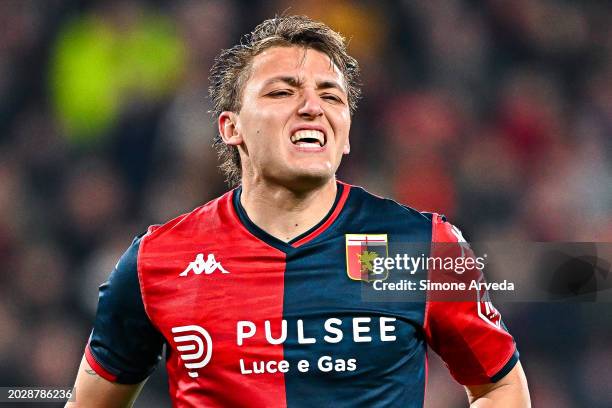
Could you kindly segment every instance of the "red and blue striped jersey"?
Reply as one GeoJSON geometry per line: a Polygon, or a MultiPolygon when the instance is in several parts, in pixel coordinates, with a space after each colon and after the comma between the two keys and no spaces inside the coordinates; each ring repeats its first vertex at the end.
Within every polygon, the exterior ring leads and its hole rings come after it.
{"type": "Polygon", "coordinates": [[[332,209],[316,227],[289,242],[280,241],[254,225],[240,204],[240,187],[161,226],[153,226],[143,235],[136,238],[100,290],[98,310],[86,352],[88,362],[101,377],[120,383],[138,383],[150,375],[160,358],[165,343],[170,395],[175,406],[246,407],[310,407],[314,406],[423,407],[426,374],[426,356],[428,344],[442,357],[455,379],[463,384],[480,384],[495,381],[504,376],[519,361],[515,343],[503,324],[495,325],[478,315],[476,301],[445,302],[428,299],[404,301],[364,300],[362,289],[365,282],[349,275],[349,236],[384,237],[386,243],[458,242],[450,224],[437,214],[425,214],[371,194],[361,188],[338,182],[338,193],[332,209]]]}

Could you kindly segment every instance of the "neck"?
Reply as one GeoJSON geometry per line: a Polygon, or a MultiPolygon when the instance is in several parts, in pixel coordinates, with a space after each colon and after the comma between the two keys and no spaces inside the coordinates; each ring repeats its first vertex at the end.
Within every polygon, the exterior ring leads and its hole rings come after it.
{"type": "Polygon", "coordinates": [[[257,226],[278,239],[287,242],[309,230],[322,220],[332,207],[336,196],[337,190],[336,179],[332,178],[329,182],[305,191],[298,191],[276,184],[272,185],[263,182],[257,183],[248,183],[243,180],[242,191],[240,199],[242,205],[249,217],[257,226]]]}

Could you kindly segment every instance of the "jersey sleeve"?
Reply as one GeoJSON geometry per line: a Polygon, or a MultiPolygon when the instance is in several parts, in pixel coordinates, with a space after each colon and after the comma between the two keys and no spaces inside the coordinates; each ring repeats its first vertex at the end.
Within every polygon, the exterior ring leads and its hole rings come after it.
{"type": "MultiPolygon", "coordinates": [[[[519,356],[515,342],[501,319],[501,315],[491,303],[486,291],[475,289],[469,290],[469,282],[473,281],[480,282],[484,281],[482,270],[474,267],[445,274],[441,271],[430,269],[428,278],[433,282],[465,282],[467,289],[461,292],[428,294],[424,326],[426,338],[429,345],[444,361],[455,380],[464,385],[475,385],[496,382],[505,376],[517,363],[519,356]]],[[[474,254],[458,229],[447,222],[443,216],[434,214],[432,220],[432,257],[447,258],[474,258],[474,254]]]]}
{"type": "Polygon", "coordinates": [[[85,356],[89,364],[98,375],[112,382],[127,384],[136,384],[147,378],[152,372],[161,358],[164,339],[151,323],[144,309],[137,272],[137,258],[141,237],[135,238],[128,250],[122,256],[106,282],[100,286],[98,306],[93,329],[85,351],[85,356]]]}

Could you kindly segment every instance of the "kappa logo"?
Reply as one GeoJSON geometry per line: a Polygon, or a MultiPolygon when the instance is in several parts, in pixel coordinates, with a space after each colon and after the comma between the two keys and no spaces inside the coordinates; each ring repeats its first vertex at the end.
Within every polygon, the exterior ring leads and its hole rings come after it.
{"type": "Polygon", "coordinates": [[[204,254],[200,253],[201,254],[197,254],[196,259],[190,263],[186,269],[178,276],[186,277],[191,270],[195,275],[199,275],[203,272],[207,275],[211,274],[217,270],[224,274],[228,274],[229,272],[223,268],[220,262],[217,262],[213,254],[209,254],[206,260],[204,260],[204,254]]]}
{"type": "Polygon", "coordinates": [[[180,358],[184,361],[185,368],[189,370],[188,375],[193,378],[197,378],[200,374],[195,370],[205,367],[210,361],[212,354],[212,340],[210,335],[207,330],[197,325],[188,325],[184,326],[174,327],[171,329],[173,334],[182,334],[172,338],[177,343],[177,350],[180,354],[180,358]]]}

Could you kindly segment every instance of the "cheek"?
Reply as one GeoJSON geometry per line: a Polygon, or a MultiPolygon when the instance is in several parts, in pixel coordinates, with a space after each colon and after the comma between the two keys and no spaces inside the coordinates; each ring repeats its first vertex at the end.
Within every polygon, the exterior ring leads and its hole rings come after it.
{"type": "Polygon", "coordinates": [[[267,118],[263,114],[258,114],[252,110],[246,111],[241,111],[241,129],[245,143],[251,151],[257,148],[261,143],[263,137],[267,134],[266,127],[267,118]]]}
{"type": "Polygon", "coordinates": [[[261,165],[274,161],[278,155],[277,151],[281,150],[281,143],[278,139],[278,135],[282,130],[274,114],[259,112],[244,112],[242,124],[244,143],[250,157],[255,162],[261,165]]]}
{"type": "Polygon", "coordinates": [[[244,112],[244,130],[249,131],[254,134],[257,130],[260,136],[267,137],[279,132],[282,126],[286,123],[287,115],[282,110],[277,107],[263,104],[253,104],[251,108],[248,112],[244,112]]]}
{"type": "Polygon", "coordinates": [[[341,108],[338,107],[337,109],[334,109],[329,112],[328,117],[332,125],[340,129],[349,129],[351,124],[351,119],[350,112],[348,108],[349,107],[341,108]]]}
{"type": "Polygon", "coordinates": [[[342,147],[348,142],[348,137],[351,125],[351,120],[350,115],[347,111],[343,111],[338,113],[338,114],[331,118],[331,124],[333,128],[334,132],[336,136],[337,143],[342,147]]]}

